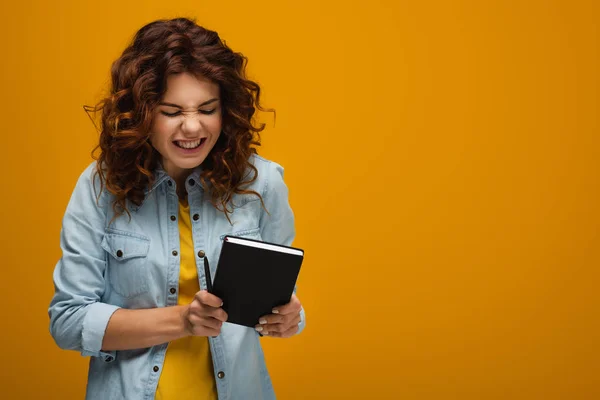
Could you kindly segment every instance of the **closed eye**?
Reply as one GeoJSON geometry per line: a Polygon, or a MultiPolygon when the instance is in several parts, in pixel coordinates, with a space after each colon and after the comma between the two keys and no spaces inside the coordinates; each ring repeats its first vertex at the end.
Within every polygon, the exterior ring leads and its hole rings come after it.
{"type": "MultiPolygon", "coordinates": [[[[173,113],[169,113],[161,110],[161,113],[166,116],[170,117],[174,117],[180,115],[182,111],[178,111],[173,113]]],[[[216,108],[212,110],[198,110],[201,114],[208,115],[209,115],[213,114],[216,110],[216,108]]]]}

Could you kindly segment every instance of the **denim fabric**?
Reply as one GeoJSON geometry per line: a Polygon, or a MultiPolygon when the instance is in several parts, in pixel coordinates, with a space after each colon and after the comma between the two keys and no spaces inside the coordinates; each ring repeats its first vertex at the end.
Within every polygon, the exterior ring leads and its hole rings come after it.
{"type": "MultiPolygon", "coordinates": [[[[139,207],[128,202],[131,219],[126,214],[113,220],[112,195],[105,190],[101,192],[99,177],[94,175],[96,164],[92,163],[80,176],[64,215],[60,241],[62,255],[54,270],[55,293],[49,306],[50,332],[60,348],[80,351],[83,356],[91,356],[86,398],[91,400],[154,399],[168,343],[143,349],[101,352],[102,341],[110,317],[118,308],[137,309],[171,306],[177,305],[177,291],[179,271],[179,240],[178,221],[170,218],[178,215],[178,200],[175,181],[160,168],[155,172],[156,180],[152,187],[146,190],[145,199],[139,207]]],[[[276,163],[254,155],[250,160],[258,171],[258,177],[249,187],[262,195],[268,214],[262,209],[260,200],[254,195],[234,195],[231,224],[222,212],[213,207],[200,182],[200,166],[185,181],[190,209],[193,225],[192,229],[200,288],[207,288],[201,251],[209,257],[213,278],[223,238],[227,234],[287,245],[291,245],[295,235],[294,216],[288,201],[288,190],[283,180],[283,168],[276,163]]],[[[224,323],[220,335],[209,339],[219,400],[275,399],[275,395],[266,366],[258,333],[252,328],[224,323]]],[[[298,334],[305,327],[305,317],[302,309],[298,334]]]]}

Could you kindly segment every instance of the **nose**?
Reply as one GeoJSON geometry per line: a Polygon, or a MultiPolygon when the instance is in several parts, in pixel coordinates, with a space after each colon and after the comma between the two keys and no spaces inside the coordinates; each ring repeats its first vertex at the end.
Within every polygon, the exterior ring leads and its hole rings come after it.
{"type": "Polygon", "coordinates": [[[196,134],[201,128],[200,117],[199,119],[195,112],[193,115],[189,115],[185,114],[184,119],[182,123],[182,129],[185,134],[196,134]]]}

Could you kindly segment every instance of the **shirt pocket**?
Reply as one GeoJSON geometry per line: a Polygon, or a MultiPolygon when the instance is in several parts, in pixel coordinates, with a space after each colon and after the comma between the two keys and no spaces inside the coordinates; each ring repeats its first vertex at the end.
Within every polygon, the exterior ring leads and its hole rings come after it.
{"type": "Polygon", "coordinates": [[[103,248],[109,255],[107,262],[110,283],[115,292],[124,297],[128,298],[136,296],[147,292],[149,288],[147,274],[147,258],[150,246],[150,239],[142,235],[134,233],[109,231],[105,234],[101,244],[103,248]]]}
{"type": "Polygon", "coordinates": [[[256,194],[252,193],[245,193],[241,194],[235,194],[232,199],[231,201],[231,205],[233,208],[235,213],[235,209],[240,208],[246,207],[248,203],[252,203],[256,201],[260,204],[260,199],[256,194]]]}

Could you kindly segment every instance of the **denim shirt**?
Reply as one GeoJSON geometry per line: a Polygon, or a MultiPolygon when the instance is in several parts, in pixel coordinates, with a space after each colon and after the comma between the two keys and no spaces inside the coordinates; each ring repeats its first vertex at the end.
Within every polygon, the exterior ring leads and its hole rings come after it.
{"type": "MultiPolygon", "coordinates": [[[[91,400],[154,399],[168,343],[142,349],[101,352],[104,333],[111,315],[119,308],[139,309],[177,305],[180,256],[179,252],[178,201],[175,181],[160,167],[155,173],[156,181],[147,191],[140,207],[128,202],[131,218],[125,214],[111,222],[114,215],[112,204],[114,197],[104,189],[100,195],[100,178],[95,174],[95,161],[81,174],[68,205],[63,219],[60,242],[62,255],[54,270],[55,293],[49,306],[50,332],[60,348],[80,351],[83,356],[91,356],[90,360],[86,398],[91,400]]],[[[222,211],[215,209],[200,183],[200,167],[196,168],[186,180],[194,246],[200,289],[207,289],[202,257],[208,256],[213,278],[218,261],[223,237],[229,234],[291,246],[295,235],[294,216],[288,201],[288,189],[283,180],[283,167],[254,154],[249,161],[258,169],[257,179],[247,187],[261,194],[268,213],[264,211],[257,195],[235,195],[232,201],[233,209],[229,222],[222,211]]],[[[224,323],[218,336],[209,340],[219,400],[275,399],[275,395],[266,366],[259,335],[253,328],[224,323]]],[[[305,327],[305,317],[302,309],[298,333],[305,327]]]]}

